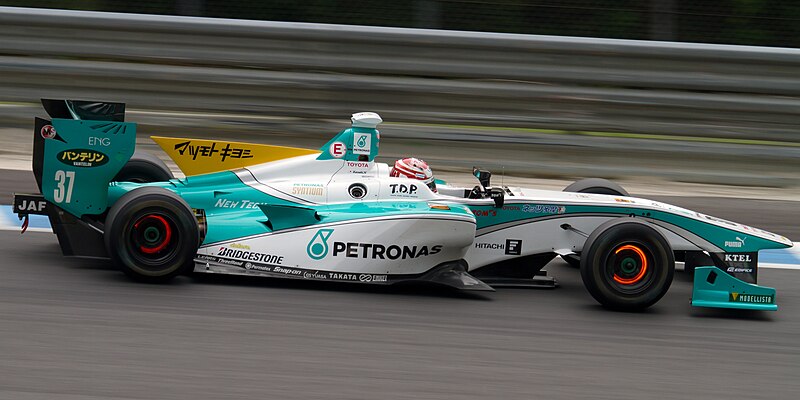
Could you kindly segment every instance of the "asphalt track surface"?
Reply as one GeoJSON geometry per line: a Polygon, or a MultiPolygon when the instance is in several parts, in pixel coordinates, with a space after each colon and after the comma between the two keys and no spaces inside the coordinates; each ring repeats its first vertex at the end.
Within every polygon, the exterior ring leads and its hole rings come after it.
{"type": "MultiPolygon", "coordinates": [[[[145,285],[131,282],[104,261],[63,258],[53,234],[1,231],[0,242],[0,399],[457,399],[682,399],[795,399],[800,391],[800,345],[800,270],[761,269],[759,283],[778,288],[778,313],[693,309],[689,304],[691,282],[679,271],[667,296],[647,312],[633,314],[610,312],[599,307],[583,288],[578,271],[558,262],[548,268],[562,285],[556,290],[504,289],[483,295],[468,295],[436,287],[409,286],[390,288],[266,279],[180,277],[171,285],[145,285]]],[[[686,197],[671,199],[675,204],[768,229],[798,241],[797,202],[686,197]]],[[[4,170],[0,180],[3,194],[30,189],[28,181],[4,170]]]]}

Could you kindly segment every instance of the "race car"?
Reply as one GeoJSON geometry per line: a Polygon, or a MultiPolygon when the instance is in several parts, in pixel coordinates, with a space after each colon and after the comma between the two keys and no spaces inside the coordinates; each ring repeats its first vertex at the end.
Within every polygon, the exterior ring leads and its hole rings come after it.
{"type": "Polygon", "coordinates": [[[620,310],[641,310],[655,304],[670,288],[678,258],[694,273],[693,306],[777,310],[775,289],[757,285],[758,250],[793,246],[789,239],[766,231],[659,202],[629,196],[619,185],[598,178],[578,181],[563,192],[491,185],[491,172],[475,167],[476,187],[458,187],[414,173],[398,174],[389,165],[374,161],[379,149],[381,117],[369,112],[353,114],[351,124],[317,150],[201,139],[152,137],[187,177],[175,180],[169,168],[155,155],[135,151],[136,124],[124,121],[124,103],[42,99],[51,120],[36,118],[33,139],[33,170],[41,195],[15,195],[14,209],[25,221],[30,214],[47,214],[65,256],[108,257],[123,272],[137,281],[161,283],[188,272],[230,274],[386,285],[406,281],[428,281],[461,289],[490,291],[502,286],[556,287],[556,282],[540,270],[558,255],[579,268],[586,289],[604,307],[620,310]]]}

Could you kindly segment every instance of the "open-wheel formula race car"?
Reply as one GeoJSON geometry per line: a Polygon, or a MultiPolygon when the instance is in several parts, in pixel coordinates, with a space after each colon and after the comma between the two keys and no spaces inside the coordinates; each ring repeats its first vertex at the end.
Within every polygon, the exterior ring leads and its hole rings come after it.
{"type": "Polygon", "coordinates": [[[30,214],[47,214],[65,256],[106,257],[131,278],[147,282],[165,282],[184,272],[215,273],[363,283],[384,285],[404,281],[434,282],[465,290],[490,290],[499,286],[555,286],[555,281],[540,270],[557,255],[579,268],[589,294],[608,309],[639,310],[655,304],[670,288],[677,258],[694,271],[693,306],[777,310],[774,289],[756,285],[758,250],[791,247],[792,241],[775,234],[656,201],[631,197],[618,185],[599,179],[578,181],[563,192],[491,185],[490,172],[477,168],[473,171],[479,185],[465,189],[437,181],[435,187],[413,179],[390,176],[390,166],[374,161],[379,151],[378,114],[354,113],[351,124],[317,150],[224,141],[152,137],[187,176],[176,180],[166,165],[153,155],[135,152],[136,124],[124,121],[124,104],[65,100],[41,100],[51,120],[36,118],[34,131],[33,170],[41,195],[15,194],[14,209],[24,219],[30,214]]]}

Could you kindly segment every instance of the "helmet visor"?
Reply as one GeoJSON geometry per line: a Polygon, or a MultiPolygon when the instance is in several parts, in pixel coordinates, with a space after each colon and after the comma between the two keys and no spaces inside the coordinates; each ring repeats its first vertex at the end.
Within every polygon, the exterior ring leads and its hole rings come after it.
{"type": "Polygon", "coordinates": [[[435,180],[433,179],[432,179],[428,182],[425,183],[432,192],[437,192],[435,180]]]}

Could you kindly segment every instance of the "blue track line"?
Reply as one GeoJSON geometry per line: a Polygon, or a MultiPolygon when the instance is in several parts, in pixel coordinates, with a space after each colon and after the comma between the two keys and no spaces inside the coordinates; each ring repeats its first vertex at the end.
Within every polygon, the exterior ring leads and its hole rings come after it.
{"type": "MultiPolygon", "coordinates": [[[[22,222],[17,215],[13,213],[12,206],[0,206],[0,230],[20,230],[22,222]]],[[[48,217],[40,215],[30,215],[29,228],[47,229],[51,228],[48,217]]]]}

